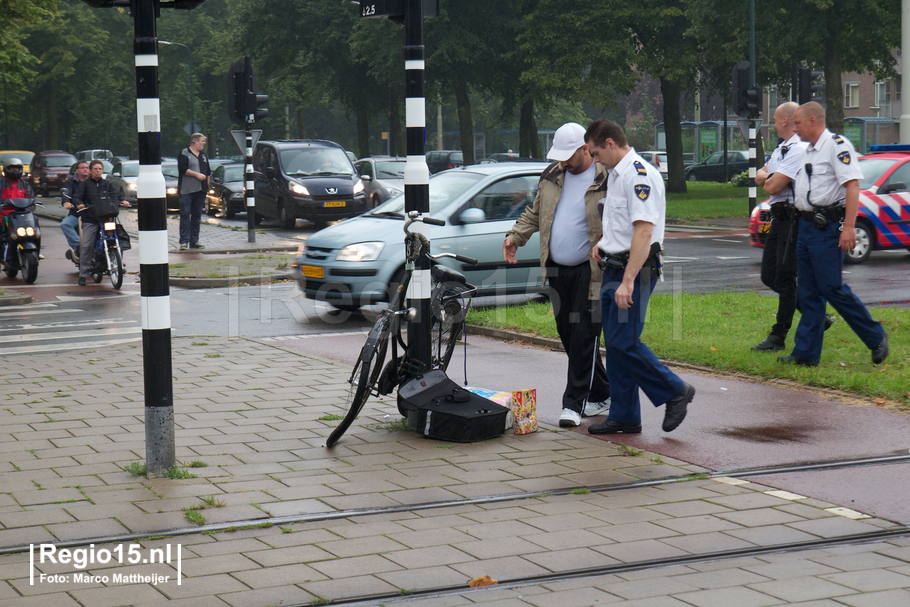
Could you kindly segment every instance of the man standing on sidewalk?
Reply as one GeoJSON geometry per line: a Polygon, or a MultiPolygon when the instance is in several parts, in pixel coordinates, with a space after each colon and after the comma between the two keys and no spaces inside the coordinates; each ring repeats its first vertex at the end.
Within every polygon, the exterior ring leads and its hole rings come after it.
{"type": "Polygon", "coordinates": [[[525,244],[535,232],[540,232],[540,254],[543,279],[549,284],[558,334],[569,359],[566,385],[559,424],[563,427],[577,427],[581,422],[581,417],[601,415],[609,409],[610,388],[605,368],[599,352],[600,320],[596,314],[600,289],[600,273],[587,254],[601,236],[601,224],[598,204],[606,194],[606,170],[594,163],[584,139],[585,128],[576,123],[567,123],[557,130],[546,158],[556,161],[541,174],[535,199],[522,213],[506,236],[503,247],[503,257],[508,263],[515,264],[517,247],[525,244]]]}
{"type": "Polygon", "coordinates": [[[68,214],[61,222],[61,228],[70,247],[66,253],[66,258],[79,265],[80,239],[78,232],[79,219],[76,207],[72,202],[72,198],[79,184],[89,178],[89,165],[87,161],[79,161],[74,175],[61,187],[61,198],[63,208],[68,210],[68,214]]]}
{"type": "Polygon", "coordinates": [[[665,226],[666,203],[664,183],[659,171],[630,148],[622,128],[612,121],[601,119],[591,124],[584,136],[593,157],[609,171],[608,191],[603,216],[603,238],[591,248],[591,257],[604,267],[601,304],[606,350],[606,368],[610,382],[612,399],[608,419],[587,429],[590,434],[640,433],[642,428],[639,395],[640,387],[656,407],[666,403],[663,430],[670,433],[683,421],[696,390],[665,367],[640,339],[646,317],[648,301],[660,273],[660,254],[665,226]]]}
{"type": "Polygon", "coordinates": [[[205,136],[200,133],[193,133],[190,145],[182,151],[178,157],[178,188],[180,211],[179,235],[180,239],[179,249],[205,249],[204,245],[199,243],[200,223],[211,172],[209,166],[207,157],[203,151],[206,141],[205,136]]]}
{"type": "Polygon", "coordinates": [[[843,255],[856,247],[855,224],[859,201],[859,180],[863,177],[853,145],[845,136],[831,133],[826,127],[824,107],[814,101],[800,105],[795,114],[795,126],[800,138],[808,143],[803,159],[803,169],[797,176],[795,184],[796,208],[800,215],[797,246],[798,292],[802,315],[796,331],[794,348],[789,356],[778,357],[779,362],[804,366],[817,366],[820,360],[824,335],[826,302],[830,303],[871,352],[872,362],[879,365],[889,354],[887,334],[880,323],[873,320],[866,307],[842,281],[843,255]]]}
{"type": "Polygon", "coordinates": [[[798,105],[794,101],[779,105],[774,114],[774,121],[778,136],[783,140],[774,150],[768,163],[756,172],[755,183],[770,195],[771,211],[771,222],[762,255],[761,282],[778,294],[779,299],[776,322],[767,338],[750,349],[754,351],[776,351],[784,349],[786,336],[789,331],[797,304],[796,240],[798,227],[796,223],[793,190],[793,181],[802,165],[802,156],[808,144],[802,141],[796,133],[793,118],[798,105]]]}

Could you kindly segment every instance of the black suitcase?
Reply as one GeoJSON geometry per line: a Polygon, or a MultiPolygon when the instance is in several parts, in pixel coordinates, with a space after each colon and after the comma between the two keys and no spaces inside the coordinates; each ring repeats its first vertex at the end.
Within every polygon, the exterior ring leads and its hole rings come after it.
{"type": "Polygon", "coordinates": [[[482,441],[502,435],[506,429],[511,413],[509,409],[460,387],[440,370],[433,370],[402,385],[398,392],[399,410],[408,417],[408,421],[418,434],[431,438],[463,443],[482,441]]]}

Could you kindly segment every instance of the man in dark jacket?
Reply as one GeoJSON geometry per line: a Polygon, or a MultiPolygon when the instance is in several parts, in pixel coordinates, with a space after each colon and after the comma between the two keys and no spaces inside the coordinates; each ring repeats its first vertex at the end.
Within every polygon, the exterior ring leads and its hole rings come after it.
{"type": "Polygon", "coordinates": [[[69,213],[61,222],[61,228],[70,247],[66,254],[67,258],[78,264],[80,244],[78,229],[79,216],[76,207],[72,203],[72,198],[80,184],[89,178],[89,162],[79,160],[74,176],[68,179],[61,189],[61,204],[69,213]]]}
{"type": "Polygon", "coordinates": [[[211,172],[207,157],[203,151],[206,141],[205,136],[200,133],[193,133],[190,145],[182,151],[178,157],[178,192],[180,208],[180,242],[179,249],[205,249],[204,245],[198,242],[200,230],[200,222],[211,172]]]}
{"type": "Polygon", "coordinates": [[[80,215],[82,222],[81,253],[79,260],[80,275],[78,284],[84,287],[92,264],[92,254],[94,243],[99,231],[99,221],[103,215],[109,215],[117,208],[118,204],[129,208],[129,203],[115,186],[102,177],[104,169],[102,161],[97,159],[90,162],[90,177],[79,184],[73,196],[72,201],[80,215]]]}

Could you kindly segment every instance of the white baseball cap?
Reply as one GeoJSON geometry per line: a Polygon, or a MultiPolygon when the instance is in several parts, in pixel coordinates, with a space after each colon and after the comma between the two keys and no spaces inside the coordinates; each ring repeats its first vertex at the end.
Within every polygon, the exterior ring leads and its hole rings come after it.
{"type": "Polygon", "coordinates": [[[552,146],[547,154],[547,159],[558,161],[567,161],[585,142],[584,137],[586,132],[585,128],[575,122],[565,124],[558,129],[555,133],[552,146]]]}

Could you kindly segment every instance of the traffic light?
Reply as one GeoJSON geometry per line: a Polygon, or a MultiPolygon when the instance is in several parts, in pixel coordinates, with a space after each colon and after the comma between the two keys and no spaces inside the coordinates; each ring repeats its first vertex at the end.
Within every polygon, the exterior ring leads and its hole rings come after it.
{"type": "Polygon", "coordinates": [[[732,108],[734,113],[743,117],[748,117],[748,102],[749,80],[750,65],[749,61],[744,60],[739,62],[734,66],[732,74],[732,108]]]}
{"type": "Polygon", "coordinates": [[[824,93],[825,83],[820,79],[823,75],[823,71],[814,71],[809,68],[800,68],[799,73],[798,98],[801,105],[811,101],[815,101],[824,105],[824,93]]]}
{"type": "Polygon", "coordinates": [[[762,90],[759,86],[754,86],[745,90],[746,102],[746,113],[745,117],[752,119],[756,118],[762,114],[762,109],[763,97],[762,90]]]}
{"type": "Polygon", "coordinates": [[[228,72],[227,86],[228,98],[228,112],[231,119],[234,123],[240,126],[246,126],[246,121],[245,106],[246,102],[245,87],[244,61],[242,60],[232,65],[228,72]]]}
{"type": "Polygon", "coordinates": [[[250,58],[246,58],[232,65],[228,72],[228,112],[232,121],[241,126],[246,126],[248,117],[252,116],[251,122],[267,117],[269,113],[268,108],[258,108],[263,104],[268,102],[268,95],[258,95],[258,85],[256,72],[251,63],[250,58]]]}
{"type": "Polygon", "coordinates": [[[247,104],[246,111],[247,115],[254,115],[253,122],[269,116],[269,109],[258,107],[270,101],[268,95],[255,94],[255,91],[254,91],[247,95],[247,104]]]}

